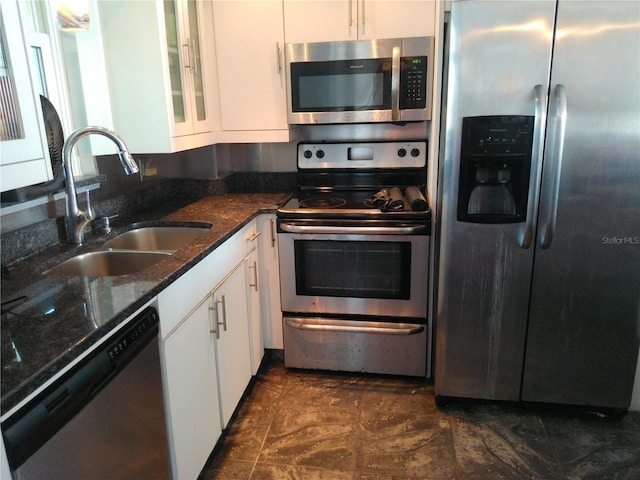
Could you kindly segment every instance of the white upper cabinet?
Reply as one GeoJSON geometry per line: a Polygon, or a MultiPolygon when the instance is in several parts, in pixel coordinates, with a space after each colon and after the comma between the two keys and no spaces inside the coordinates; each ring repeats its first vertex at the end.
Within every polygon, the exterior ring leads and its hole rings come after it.
{"type": "Polygon", "coordinates": [[[286,88],[284,70],[284,32],[281,0],[243,1],[214,1],[215,38],[221,124],[220,142],[232,142],[236,141],[255,142],[290,141],[286,107],[286,88]]]}
{"type": "Polygon", "coordinates": [[[434,36],[436,15],[436,0],[284,0],[285,38],[287,43],[298,43],[332,41],[429,36],[434,36]]]}
{"type": "MultiPolygon", "coordinates": [[[[211,3],[192,0],[149,0],[143,1],[111,0],[99,3],[103,44],[113,119],[113,129],[121,135],[133,153],[151,153],[172,152],[194,148],[215,143],[216,115],[215,74],[212,7],[211,3]]],[[[82,74],[90,76],[91,71],[82,74]]]]}
{"type": "Polygon", "coordinates": [[[13,1],[3,1],[0,7],[0,88],[0,175],[1,192],[47,181],[53,179],[39,96],[35,92],[32,83],[25,41],[21,26],[17,3],[13,1]]]}

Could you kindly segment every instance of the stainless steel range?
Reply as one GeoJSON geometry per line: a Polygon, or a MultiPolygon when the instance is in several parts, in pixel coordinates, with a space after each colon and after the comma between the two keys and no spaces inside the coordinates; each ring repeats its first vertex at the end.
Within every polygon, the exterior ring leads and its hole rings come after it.
{"type": "Polygon", "coordinates": [[[427,144],[423,141],[338,143],[302,143],[298,145],[298,191],[278,212],[278,231],[285,360],[286,367],[352,371],[419,376],[426,376],[428,329],[427,315],[428,267],[431,216],[425,193],[427,144]]]}

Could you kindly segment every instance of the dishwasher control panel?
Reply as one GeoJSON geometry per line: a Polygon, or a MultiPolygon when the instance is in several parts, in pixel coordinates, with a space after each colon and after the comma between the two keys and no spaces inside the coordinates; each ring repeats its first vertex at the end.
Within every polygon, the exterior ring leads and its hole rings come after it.
{"type": "Polygon", "coordinates": [[[140,340],[146,339],[151,335],[157,335],[158,330],[157,326],[159,321],[159,317],[156,308],[150,307],[134,320],[135,324],[131,327],[115,341],[111,343],[110,348],[106,351],[112,362],[119,362],[122,356],[131,349],[134,350],[130,353],[134,353],[138,350],[134,348],[140,340]]]}

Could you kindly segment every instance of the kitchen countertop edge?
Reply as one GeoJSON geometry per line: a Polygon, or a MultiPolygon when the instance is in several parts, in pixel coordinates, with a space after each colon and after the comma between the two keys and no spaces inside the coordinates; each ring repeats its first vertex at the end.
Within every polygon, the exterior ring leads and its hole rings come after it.
{"type": "MultiPolygon", "coordinates": [[[[196,201],[167,215],[150,221],[167,222],[207,222],[213,224],[212,229],[187,246],[178,250],[170,258],[171,262],[159,262],[165,265],[161,268],[152,267],[135,275],[143,280],[146,276],[157,281],[149,280],[153,285],[110,319],[61,353],[54,359],[7,393],[2,392],[1,405],[1,414],[4,421],[25,405],[43,389],[55,381],[66,371],[92,351],[94,346],[105,341],[128,320],[155,298],[162,291],[178,279],[260,214],[275,213],[276,209],[291,195],[287,193],[228,194],[208,197],[196,201]],[[230,203],[230,208],[222,209],[230,203]]],[[[59,263],[69,254],[56,257],[55,263],[59,263]]]]}

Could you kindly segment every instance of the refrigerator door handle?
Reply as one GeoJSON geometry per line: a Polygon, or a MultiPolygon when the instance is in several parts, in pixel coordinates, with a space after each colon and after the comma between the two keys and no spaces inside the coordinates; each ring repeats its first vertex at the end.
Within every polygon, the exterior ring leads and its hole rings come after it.
{"type": "Polygon", "coordinates": [[[526,218],[522,237],[520,243],[521,248],[527,249],[531,246],[534,235],[534,225],[537,215],[537,211],[541,181],[541,167],[543,159],[544,145],[544,130],[546,122],[546,112],[547,108],[546,99],[546,94],[543,85],[539,84],[534,87],[534,124],[532,154],[532,162],[528,194],[526,218]]]}
{"type": "Polygon", "coordinates": [[[553,140],[548,144],[552,147],[552,151],[548,158],[551,160],[551,172],[550,185],[545,188],[547,197],[546,201],[548,205],[546,218],[543,218],[541,222],[541,231],[540,244],[543,249],[548,249],[551,245],[556,224],[558,201],[563,155],[567,115],[567,100],[565,87],[561,84],[557,84],[554,91],[553,103],[554,107],[554,121],[553,140]]]}

